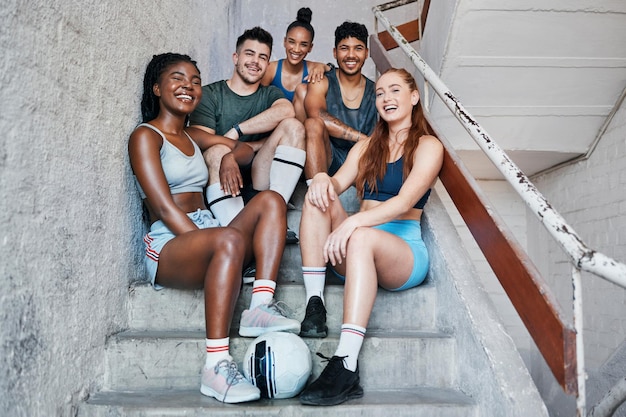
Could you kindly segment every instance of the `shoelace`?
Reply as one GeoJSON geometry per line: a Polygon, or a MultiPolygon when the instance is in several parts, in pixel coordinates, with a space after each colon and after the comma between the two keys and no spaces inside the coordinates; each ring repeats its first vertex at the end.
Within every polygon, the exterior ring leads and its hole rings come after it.
{"type": "Polygon", "coordinates": [[[290,317],[291,312],[287,304],[282,301],[274,300],[272,300],[268,305],[268,309],[272,310],[280,315],[284,317],[290,317]]]}
{"type": "MultiPolygon", "coordinates": [[[[341,362],[341,366],[345,369],[344,363],[344,359],[348,357],[347,355],[345,356],[338,356],[328,357],[319,352],[316,352],[316,355],[323,359],[324,361],[329,363],[334,362],[341,362]]],[[[331,372],[331,368],[330,366],[326,366],[322,373],[325,374],[325,373],[329,373],[331,372]]],[[[333,375],[337,373],[337,369],[332,369],[332,373],[333,375]]]]}
{"type": "Polygon", "coordinates": [[[325,307],[322,302],[316,303],[311,302],[308,306],[307,304],[306,313],[308,315],[313,315],[322,313],[326,313],[326,311],[325,307]]]}
{"type": "Polygon", "coordinates": [[[237,365],[234,361],[228,361],[227,359],[223,359],[215,365],[214,370],[216,374],[223,370],[226,372],[225,379],[226,377],[227,388],[224,394],[222,402],[224,402],[228,393],[228,392],[233,385],[236,385],[244,379],[243,375],[239,371],[237,365]]]}

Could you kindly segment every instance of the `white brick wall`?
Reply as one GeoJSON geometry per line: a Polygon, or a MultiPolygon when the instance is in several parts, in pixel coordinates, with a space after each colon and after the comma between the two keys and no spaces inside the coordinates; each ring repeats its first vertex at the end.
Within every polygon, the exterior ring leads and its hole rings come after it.
{"type": "MultiPolygon", "coordinates": [[[[626,107],[623,103],[589,159],[534,179],[535,184],[590,248],[601,252],[622,262],[626,262],[626,157],[626,107]]],[[[583,287],[585,354],[586,367],[589,375],[587,401],[590,409],[622,374],[615,373],[614,357],[626,357],[626,290],[587,273],[583,273],[583,287]]],[[[572,293],[571,278],[571,266],[562,250],[548,238],[536,221],[529,220],[528,244],[530,252],[566,310],[570,314],[572,293]]],[[[625,416],[626,412],[622,406],[616,415],[625,416]]],[[[559,392],[553,388],[552,392],[559,392]]]]}
{"type": "MultiPolygon", "coordinates": [[[[532,180],[540,191],[581,237],[588,246],[622,262],[626,262],[626,157],[626,106],[622,106],[589,159],[532,180]]],[[[590,376],[587,386],[589,408],[595,404],[617,380],[615,361],[626,356],[626,290],[583,272],[585,357],[587,371],[590,376]]],[[[566,318],[572,320],[572,302],[571,263],[562,250],[506,182],[500,181],[477,181],[495,209],[507,224],[521,245],[525,246],[553,292],[566,318]]],[[[494,275],[442,185],[437,184],[437,191],[448,209],[486,289],[531,371],[550,409],[553,416],[568,416],[574,411],[573,397],[566,397],[550,373],[525,328],[494,275]]],[[[626,368],[625,364],[617,369],[626,368]]]]}

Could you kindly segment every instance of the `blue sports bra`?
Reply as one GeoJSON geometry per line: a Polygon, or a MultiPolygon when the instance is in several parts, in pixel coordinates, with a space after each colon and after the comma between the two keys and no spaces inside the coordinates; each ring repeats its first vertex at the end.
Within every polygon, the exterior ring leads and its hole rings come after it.
{"type": "MultiPolygon", "coordinates": [[[[397,196],[403,183],[403,156],[394,162],[387,163],[387,169],[385,175],[382,180],[378,179],[376,183],[377,188],[377,192],[373,191],[366,181],[364,188],[364,200],[386,201],[393,197],[397,196]]],[[[430,188],[420,199],[413,208],[419,209],[423,209],[428,199],[431,192],[430,188]]]]}
{"type": "MultiPolygon", "coordinates": [[[[277,63],[276,73],[273,79],[270,84],[275,86],[279,88],[283,92],[285,96],[289,101],[293,101],[295,91],[290,91],[285,88],[282,84],[282,79],[281,81],[282,73],[282,66],[284,59],[280,59],[277,63]]],[[[304,68],[303,72],[302,81],[304,84],[304,80],[308,75],[308,69],[306,60],[303,60],[304,68]]]]}
{"type": "MultiPolygon", "coordinates": [[[[208,182],[208,170],[201,151],[197,145],[185,131],[185,133],[194,146],[194,155],[188,156],[175,146],[168,141],[165,136],[159,129],[152,125],[147,123],[143,123],[138,126],[145,126],[155,131],[162,137],[163,141],[160,151],[160,156],[162,167],[170,189],[171,194],[175,194],[187,192],[203,192],[208,182]]],[[[142,199],[145,199],[146,196],[135,176],[137,186],[142,199]]]]}

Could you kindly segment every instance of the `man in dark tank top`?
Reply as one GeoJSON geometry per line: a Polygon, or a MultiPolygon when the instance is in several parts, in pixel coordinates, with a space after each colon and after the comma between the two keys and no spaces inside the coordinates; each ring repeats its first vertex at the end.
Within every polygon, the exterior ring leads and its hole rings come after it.
{"type": "Polygon", "coordinates": [[[307,155],[304,172],[308,184],[317,172],[326,172],[332,176],[344,162],[350,149],[357,141],[366,139],[372,132],[377,119],[375,103],[374,83],[360,72],[368,56],[367,40],[368,36],[367,28],[362,24],[345,21],[335,30],[335,44],[333,54],[337,62],[337,69],[333,64],[321,82],[309,85],[304,104],[307,115],[305,122],[307,155]]]}

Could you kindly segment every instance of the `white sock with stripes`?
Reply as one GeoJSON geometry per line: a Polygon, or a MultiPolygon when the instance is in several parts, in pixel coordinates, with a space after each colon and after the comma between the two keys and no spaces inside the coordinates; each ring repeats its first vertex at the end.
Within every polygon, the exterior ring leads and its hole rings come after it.
{"type": "Polygon", "coordinates": [[[269,303],[273,299],[274,293],[276,286],[276,282],[271,280],[263,279],[256,279],[253,284],[252,296],[249,309],[251,310],[260,305],[269,303]]]}
{"type": "Polygon", "coordinates": [[[306,305],[312,296],[319,296],[324,303],[324,294],[326,271],[326,267],[306,267],[302,266],[302,271],[306,294],[306,305]]]}
{"type": "Polygon", "coordinates": [[[223,192],[220,187],[220,183],[215,183],[206,188],[206,192],[207,200],[209,208],[219,222],[221,226],[227,226],[238,213],[243,209],[244,205],[243,199],[241,195],[234,197],[223,192]]]}
{"type": "Polygon", "coordinates": [[[341,333],[338,347],[334,356],[344,357],[344,367],[352,372],[356,371],[357,365],[357,361],[362,345],[366,331],[365,328],[352,324],[343,324],[341,327],[341,333]]]}
{"type": "Polygon", "coordinates": [[[277,192],[282,196],[286,203],[288,203],[294,191],[303,169],[306,157],[306,152],[301,149],[284,145],[279,145],[276,149],[274,157],[270,167],[269,182],[269,189],[277,192]]]}
{"type": "Polygon", "coordinates": [[[218,339],[206,339],[206,352],[207,352],[205,364],[205,368],[211,368],[220,361],[224,359],[232,360],[229,351],[229,337],[218,339]]]}

